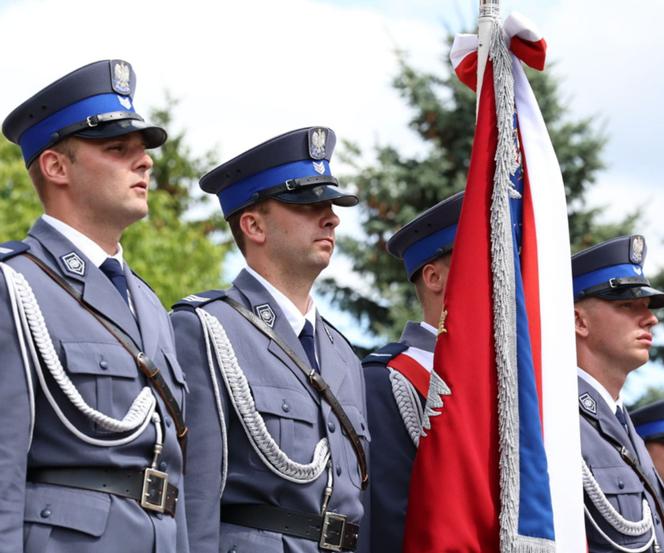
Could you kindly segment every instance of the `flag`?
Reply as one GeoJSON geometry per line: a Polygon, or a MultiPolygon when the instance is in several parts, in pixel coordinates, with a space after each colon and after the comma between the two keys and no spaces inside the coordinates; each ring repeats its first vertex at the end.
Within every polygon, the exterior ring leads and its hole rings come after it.
{"type": "MultiPolygon", "coordinates": [[[[495,22],[490,53],[483,80],[466,191],[452,257],[425,416],[425,421],[411,480],[404,546],[406,553],[463,552],[565,553],[585,551],[585,546],[570,257],[566,204],[562,177],[546,128],[519,59],[540,70],[544,66],[545,42],[523,17],[510,16],[503,27],[495,22]],[[511,37],[508,46],[502,36],[511,37]]],[[[463,35],[456,40],[450,56],[458,76],[472,88],[477,84],[477,36],[463,35]]]]}

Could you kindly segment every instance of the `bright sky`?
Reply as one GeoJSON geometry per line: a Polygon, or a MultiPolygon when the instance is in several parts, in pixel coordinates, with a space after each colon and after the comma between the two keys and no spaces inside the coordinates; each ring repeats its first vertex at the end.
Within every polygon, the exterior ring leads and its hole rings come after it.
{"type": "MultiPolygon", "coordinates": [[[[136,104],[140,113],[163,102],[165,89],[181,101],[175,118],[197,154],[212,148],[223,161],[270,137],[301,126],[324,125],[332,127],[339,137],[354,140],[368,150],[377,142],[394,144],[404,151],[416,153],[423,146],[407,127],[409,112],[389,85],[396,72],[395,47],[407,51],[412,62],[420,68],[441,72],[448,66],[441,58],[444,29],[461,30],[475,25],[477,0],[308,0],[178,1],[0,0],[0,75],[0,113],[1,117],[37,90],[75,68],[98,59],[122,58],[131,62],[138,76],[136,104]]],[[[555,60],[565,98],[576,117],[596,117],[611,138],[604,155],[608,166],[589,198],[593,205],[608,205],[608,216],[613,219],[640,205],[646,213],[639,230],[650,240],[649,268],[664,266],[661,223],[664,197],[659,191],[664,115],[659,105],[664,94],[664,35],[648,24],[664,8],[664,0],[626,3],[613,0],[503,0],[502,14],[519,11],[538,24],[549,45],[549,59],[555,60]]],[[[664,385],[664,370],[646,366],[630,379],[626,399],[632,400],[648,382],[664,385]]],[[[357,224],[346,213],[342,225],[352,229],[357,224]]],[[[352,339],[362,335],[358,329],[346,328],[352,339]]]]}

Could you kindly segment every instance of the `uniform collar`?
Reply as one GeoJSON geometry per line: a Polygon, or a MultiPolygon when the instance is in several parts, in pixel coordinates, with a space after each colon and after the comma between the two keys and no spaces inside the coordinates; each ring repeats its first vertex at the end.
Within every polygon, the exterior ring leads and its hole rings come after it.
{"type": "Polygon", "coordinates": [[[584,370],[578,367],[577,372],[578,376],[593,388],[605,401],[612,413],[616,413],[618,405],[623,409],[623,400],[621,394],[616,401],[600,382],[584,370]]]}
{"type": "Polygon", "coordinates": [[[427,330],[435,336],[437,335],[437,329],[425,321],[421,321],[420,324],[421,327],[427,330]]]}
{"type": "Polygon", "coordinates": [[[245,270],[252,276],[265,288],[275,301],[288,321],[296,336],[299,336],[307,320],[311,323],[315,334],[316,326],[316,309],[312,298],[308,297],[308,309],[304,316],[291,300],[261,275],[248,265],[245,270]]]}
{"type": "Polygon", "coordinates": [[[108,257],[116,259],[123,267],[123,253],[122,246],[118,243],[117,253],[110,256],[94,241],[69,225],[58,219],[47,214],[42,214],[41,219],[59,232],[77,248],[81,252],[98,268],[108,257]]]}

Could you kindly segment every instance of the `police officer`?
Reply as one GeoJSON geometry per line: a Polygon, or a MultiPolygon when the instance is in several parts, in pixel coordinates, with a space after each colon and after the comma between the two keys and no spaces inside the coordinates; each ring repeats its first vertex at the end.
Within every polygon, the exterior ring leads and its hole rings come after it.
{"type": "Polygon", "coordinates": [[[643,440],[657,470],[659,478],[664,477],[664,400],[658,400],[635,410],[630,413],[631,418],[638,434],[643,440]]]}
{"type": "Polygon", "coordinates": [[[386,246],[390,253],[404,262],[409,281],[413,283],[423,314],[422,322],[408,321],[398,342],[389,344],[366,357],[362,362],[365,372],[370,431],[372,438],[370,505],[371,550],[385,553],[401,551],[408,498],[409,480],[422,426],[423,407],[426,399],[433,362],[433,355],[453,245],[464,193],[459,192],[422,213],[392,236],[386,246]]]}
{"type": "Polygon", "coordinates": [[[172,317],[180,363],[186,367],[191,392],[188,415],[191,434],[186,485],[191,550],[198,552],[305,552],[354,550],[363,513],[362,491],[367,485],[366,451],[369,438],[366,420],[365,389],[360,362],[342,335],[320,315],[309,293],[317,276],[329,264],[335,245],[335,230],[340,221],[332,206],[355,206],[357,198],[338,189],[329,165],[336,139],[332,129],[315,127],[292,131],[272,139],[219,166],[201,178],[202,190],[219,195],[222,210],[247,264],[227,291],[211,291],[189,296],[175,306],[172,317]]]}
{"type": "Polygon", "coordinates": [[[186,385],[176,357],[170,321],[154,292],[127,267],[119,241],[124,228],[146,216],[151,159],[145,151],[166,141],[166,131],[146,123],[133,107],[136,76],[130,64],[121,60],[104,60],[82,67],[56,81],[17,107],[5,120],[2,129],[6,137],[19,146],[44,210],[24,241],[0,244],[0,350],[2,354],[0,385],[0,552],[136,553],[188,552],[185,512],[177,500],[182,493],[182,455],[177,434],[185,433],[181,417],[186,385]]]}
{"type": "Polygon", "coordinates": [[[648,452],[624,409],[621,391],[628,374],[648,361],[648,353],[652,343],[652,327],[658,322],[650,309],[664,306],[664,293],[651,287],[643,272],[646,249],[645,239],[638,234],[610,240],[578,253],[572,259],[575,325],[579,382],[579,395],[586,529],[590,552],[637,551],[660,551],[664,543],[661,501],[663,492],[648,452]]]}

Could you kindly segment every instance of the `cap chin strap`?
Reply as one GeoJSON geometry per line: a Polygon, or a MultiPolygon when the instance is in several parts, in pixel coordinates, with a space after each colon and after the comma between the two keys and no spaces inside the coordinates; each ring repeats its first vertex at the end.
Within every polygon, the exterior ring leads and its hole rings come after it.
{"type": "Polygon", "coordinates": [[[311,188],[319,185],[326,184],[338,186],[338,182],[335,177],[322,175],[324,176],[313,176],[293,179],[289,179],[282,183],[266,189],[261,190],[253,194],[252,201],[255,201],[271,197],[285,192],[298,191],[304,189],[311,188]]]}
{"type": "Polygon", "coordinates": [[[591,296],[598,292],[615,289],[623,287],[633,287],[650,286],[649,280],[643,277],[622,277],[618,278],[611,278],[606,282],[593,286],[582,291],[579,299],[591,296]]]}
{"type": "Polygon", "coordinates": [[[135,112],[127,111],[117,111],[88,116],[83,120],[67,126],[52,134],[50,144],[52,144],[68,136],[83,130],[94,128],[102,124],[115,121],[128,120],[136,120],[145,121],[142,117],[135,112]]]}

